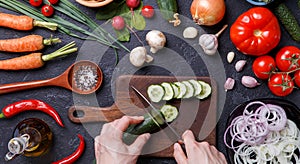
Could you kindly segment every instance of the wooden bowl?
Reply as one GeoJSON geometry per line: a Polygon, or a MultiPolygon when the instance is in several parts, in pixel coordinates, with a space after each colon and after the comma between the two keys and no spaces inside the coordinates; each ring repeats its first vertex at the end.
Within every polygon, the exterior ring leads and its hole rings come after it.
{"type": "Polygon", "coordinates": [[[77,0],[75,1],[84,6],[91,7],[101,7],[106,5],[114,1],[112,0],[105,0],[100,2],[94,1],[81,0],[77,0]]]}

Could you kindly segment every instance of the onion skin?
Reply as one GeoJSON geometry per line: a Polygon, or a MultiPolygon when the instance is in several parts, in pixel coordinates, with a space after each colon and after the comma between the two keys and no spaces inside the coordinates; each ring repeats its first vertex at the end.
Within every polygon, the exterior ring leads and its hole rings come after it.
{"type": "Polygon", "coordinates": [[[194,0],[191,5],[190,10],[191,14],[193,19],[196,24],[201,25],[211,26],[216,24],[221,21],[225,14],[226,7],[225,4],[224,0],[194,0]]]}

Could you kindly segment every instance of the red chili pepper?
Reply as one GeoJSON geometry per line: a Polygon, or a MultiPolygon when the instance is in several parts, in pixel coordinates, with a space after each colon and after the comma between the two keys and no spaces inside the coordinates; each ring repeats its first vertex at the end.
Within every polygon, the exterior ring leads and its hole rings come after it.
{"type": "Polygon", "coordinates": [[[2,113],[0,113],[0,118],[10,118],[20,113],[25,111],[34,110],[41,111],[51,116],[60,126],[64,127],[64,126],[60,117],[57,111],[52,107],[48,104],[42,101],[34,99],[29,99],[31,100],[24,100],[16,102],[7,106],[2,109],[2,113]]]}
{"type": "Polygon", "coordinates": [[[53,164],[72,164],[81,156],[84,151],[85,147],[85,143],[84,139],[82,135],[78,134],[78,137],[80,141],[79,145],[75,151],[70,155],[62,159],[52,163],[53,164]]]}

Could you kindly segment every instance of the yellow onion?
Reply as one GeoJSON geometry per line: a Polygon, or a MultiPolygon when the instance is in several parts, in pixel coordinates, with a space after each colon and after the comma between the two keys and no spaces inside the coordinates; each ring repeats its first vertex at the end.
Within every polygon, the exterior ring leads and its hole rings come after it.
{"type": "Polygon", "coordinates": [[[224,0],[194,0],[191,5],[190,11],[194,21],[199,25],[205,25],[209,26],[214,25],[221,21],[224,16],[225,12],[225,4],[224,0]]]}

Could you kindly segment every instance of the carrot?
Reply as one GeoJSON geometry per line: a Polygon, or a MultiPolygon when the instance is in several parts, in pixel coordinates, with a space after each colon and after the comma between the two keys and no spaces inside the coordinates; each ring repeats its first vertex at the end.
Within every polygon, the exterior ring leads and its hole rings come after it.
{"type": "Polygon", "coordinates": [[[51,30],[56,30],[58,25],[56,23],[44,22],[36,20],[28,16],[24,15],[19,16],[10,14],[2,13],[0,13],[0,26],[14,29],[24,31],[32,30],[35,26],[43,27],[47,28],[51,30]]]}
{"type": "Polygon", "coordinates": [[[77,51],[77,48],[72,48],[76,45],[75,44],[74,42],[71,42],[58,50],[52,53],[45,55],[44,55],[41,53],[32,53],[27,55],[14,58],[10,59],[2,60],[0,62],[0,69],[3,70],[22,70],[39,68],[43,66],[44,64],[44,62],[51,60],[58,57],[64,56],[66,55],[77,51]]]}
{"type": "Polygon", "coordinates": [[[43,37],[39,35],[29,35],[21,38],[13,39],[0,40],[0,51],[15,52],[30,52],[37,51],[43,49],[45,45],[52,45],[53,43],[57,43],[62,41],[58,38],[55,38],[43,39],[43,37]]]}

